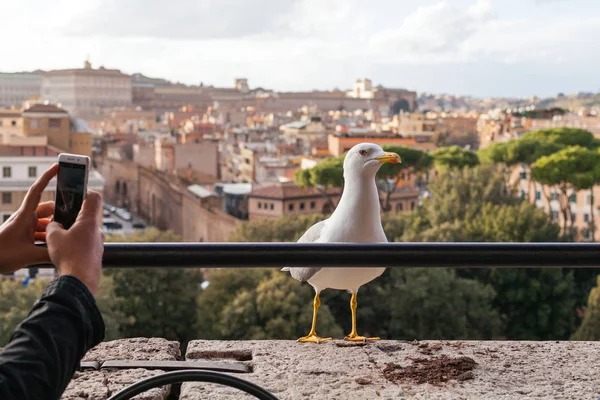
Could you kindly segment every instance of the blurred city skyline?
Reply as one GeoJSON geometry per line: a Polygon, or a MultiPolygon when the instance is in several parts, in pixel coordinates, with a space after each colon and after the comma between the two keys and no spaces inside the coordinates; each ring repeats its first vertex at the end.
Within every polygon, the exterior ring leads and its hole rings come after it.
{"type": "Polygon", "coordinates": [[[599,60],[600,4],[589,0],[462,0],[397,1],[389,4],[385,1],[297,0],[286,2],[276,0],[240,1],[142,0],[77,2],[73,0],[52,1],[0,2],[0,14],[7,16],[0,27],[0,34],[6,38],[0,68],[2,72],[42,69],[78,68],[87,57],[95,67],[117,68],[128,74],[139,73],[185,83],[231,86],[234,77],[247,77],[252,85],[279,90],[348,89],[356,78],[368,77],[376,84],[424,92],[447,93],[461,95],[510,97],[553,96],[560,92],[598,91],[600,83],[596,69],[599,60]]]}

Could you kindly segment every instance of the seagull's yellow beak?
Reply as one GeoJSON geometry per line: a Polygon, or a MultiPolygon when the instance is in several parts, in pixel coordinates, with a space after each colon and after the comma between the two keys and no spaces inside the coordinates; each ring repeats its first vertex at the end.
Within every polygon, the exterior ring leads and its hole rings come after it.
{"type": "Polygon", "coordinates": [[[389,163],[396,164],[401,162],[401,159],[399,155],[395,153],[391,152],[385,152],[384,155],[377,157],[373,158],[376,160],[383,163],[389,163]]]}

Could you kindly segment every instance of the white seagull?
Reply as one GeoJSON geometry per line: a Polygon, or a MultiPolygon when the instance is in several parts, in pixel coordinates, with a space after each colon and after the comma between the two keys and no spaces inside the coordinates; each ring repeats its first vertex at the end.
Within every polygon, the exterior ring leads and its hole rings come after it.
{"type": "MultiPolygon", "coordinates": [[[[346,155],[343,166],[344,174],[344,189],[337,207],[329,218],[310,227],[298,241],[298,243],[375,242],[388,242],[381,223],[379,196],[375,180],[376,173],[384,163],[398,163],[402,161],[396,153],[384,152],[380,146],[370,143],[361,143],[354,146],[346,155]]],[[[282,271],[289,271],[294,278],[302,282],[308,282],[315,290],[312,326],[308,335],[298,339],[298,341],[318,343],[332,339],[319,337],[316,333],[316,321],[318,309],[320,305],[319,295],[322,290],[327,289],[347,290],[351,293],[352,331],[344,340],[353,341],[379,340],[357,335],[356,326],[357,292],[360,287],[378,277],[385,271],[385,267],[373,268],[342,268],[316,267],[296,268],[284,267],[282,271]]]]}

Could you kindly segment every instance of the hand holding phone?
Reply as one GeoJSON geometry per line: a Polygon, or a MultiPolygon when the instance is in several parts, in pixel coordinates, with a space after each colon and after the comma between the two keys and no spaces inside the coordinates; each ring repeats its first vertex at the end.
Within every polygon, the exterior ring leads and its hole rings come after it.
{"type": "Polygon", "coordinates": [[[62,153],[59,156],[59,162],[55,203],[54,220],[62,225],[65,229],[69,229],[75,222],[86,196],[87,190],[88,173],[90,162],[90,158],[86,156],[62,153]]]}

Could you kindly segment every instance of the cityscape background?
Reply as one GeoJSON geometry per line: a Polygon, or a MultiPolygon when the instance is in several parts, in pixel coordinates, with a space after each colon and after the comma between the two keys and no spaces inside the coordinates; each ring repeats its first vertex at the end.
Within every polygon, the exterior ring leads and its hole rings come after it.
{"type": "MultiPolygon", "coordinates": [[[[17,40],[7,40],[0,66],[0,224],[16,211],[32,182],[64,152],[88,155],[92,160],[88,188],[102,192],[105,202],[102,223],[110,241],[296,241],[307,228],[334,211],[343,189],[341,164],[345,153],[357,143],[372,142],[401,155],[403,164],[383,167],[377,177],[384,229],[390,241],[595,241],[600,191],[600,86],[596,66],[599,5],[590,1],[424,1],[416,5],[402,0],[393,4],[302,0],[287,2],[92,2],[82,4],[65,0],[52,4],[35,1],[0,4],[0,14],[16,15],[0,27],[6,38],[27,17],[30,28],[17,40]]],[[[411,339],[421,338],[596,339],[600,337],[600,305],[596,277],[600,271],[573,269],[483,270],[390,270],[360,291],[358,322],[374,336],[411,339]]],[[[310,288],[275,270],[139,270],[107,271],[98,300],[108,325],[109,337],[158,336],[184,341],[195,338],[257,339],[301,337],[309,327],[312,299],[310,288]]],[[[39,293],[41,282],[54,276],[54,269],[22,270],[0,280],[0,296],[19,298],[14,304],[0,305],[0,345],[39,293]]],[[[325,295],[319,317],[326,335],[348,331],[348,300],[344,292],[325,295]]],[[[41,200],[53,200],[56,181],[52,181],[41,200]]]]}

